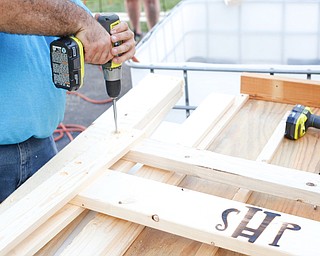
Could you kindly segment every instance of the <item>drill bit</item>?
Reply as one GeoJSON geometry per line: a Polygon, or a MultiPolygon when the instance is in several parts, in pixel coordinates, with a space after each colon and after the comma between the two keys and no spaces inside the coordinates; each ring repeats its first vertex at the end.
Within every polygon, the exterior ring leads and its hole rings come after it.
{"type": "Polygon", "coordinates": [[[115,133],[118,133],[117,117],[117,111],[116,102],[116,98],[114,98],[112,99],[113,105],[114,120],[115,124],[115,133]]]}

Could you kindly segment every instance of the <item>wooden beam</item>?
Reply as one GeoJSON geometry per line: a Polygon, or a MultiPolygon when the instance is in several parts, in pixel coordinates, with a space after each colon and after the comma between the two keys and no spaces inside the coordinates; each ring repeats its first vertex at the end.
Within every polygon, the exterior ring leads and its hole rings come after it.
{"type": "Polygon", "coordinates": [[[124,158],[131,161],[134,161],[162,169],[175,171],[181,173],[198,177],[213,181],[220,182],[260,192],[295,200],[299,200],[316,205],[320,205],[320,176],[316,174],[273,165],[268,165],[254,161],[229,156],[203,150],[168,144],[150,140],[145,140],[130,151],[124,158]]]}
{"type": "Polygon", "coordinates": [[[233,95],[221,94],[215,93],[209,95],[192,113],[181,125],[180,129],[178,131],[177,138],[175,141],[176,143],[192,147],[200,144],[200,143],[220,120],[228,110],[234,103],[236,97],[233,95]]]}
{"type": "Polygon", "coordinates": [[[248,73],[244,73],[241,77],[241,93],[248,94],[250,95],[250,98],[260,100],[270,101],[291,104],[300,104],[308,106],[316,107],[320,107],[320,82],[311,80],[304,79],[288,78],[278,76],[248,73]]]}
{"type": "MultiPolygon", "coordinates": [[[[94,138],[98,136],[101,140],[87,149],[88,150],[37,187],[10,208],[4,211],[0,216],[0,255],[5,255],[62,207],[66,204],[87,184],[97,177],[104,169],[109,167],[124,155],[134,143],[141,139],[141,137],[150,132],[161,120],[157,119],[159,111],[169,111],[176,102],[178,98],[182,95],[183,83],[181,79],[162,76],[150,75],[138,86],[137,86],[119,100],[118,109],[118,116],[120,132],[116,134],[114,132],[113,114],[111,109],[107,111],[89,128],[84,136],[90,135],[94,138]]],[[[29,186],[28,181],[22,186],[29,186]]],[[[40,171],[46,171],[44,166],[40,171]]]]}
{"type": "MultiPolygon", "coordinates": [[[[229,123],[232,119],[244,105],[248,100],[249,99],[249,95],[243,94],[236,96],[234,101],[232,105],[227,109],[221,117],[221,119],[217,121],[210,131],[208,132],[201,142],[197,146],[197,148],[202,149],[208,149],[208,148],[218,136],[222,131],[229,123]]],[[[212,107],[206,110],[206,117],[211,116],[210,109],[211,111],[213,107],[212,107]]]]}
{"type": "Polygon", "coordinates": [[[18,244],[8,255],[33,255],[39,250],[48,242],[59,233],[62,228],[68,226],[75,219],[80,215],[84,214],[83,217],[87,213],[86,209],[69,204],[68,204],[61,209],[44,224],[41,226],[27,239],[18,244]]]}
{"type": "Polygon", "coordinates": [[[120,219],[117,219],[108,215],[98,213],[81,231],[65,249],[59,254],[60,256],[79,255],[122,255],[122,252],[126,250],[131,243],[127,242],[131,240],[134,241],[143,229],[144,227],[139,224],[120,219]],[[119,232],[118,225],[121,226],[122,232],[119,232]]]}
{"type": "Polygon", "coordinates": [[[260,162],[269,163],[272,159],[279,146],[283,140],[284,138],[284,134],[286,123],[287,118],[290,112],[287,112],[283,117],[274,131],[268,142],[262,150],[256,160],[256,161],[260,162]]]}
{"type": "Polygon", "coordinates": [[[316,255],[318,252],[317,233],[320,228],[320,222],[315,221],[233,201],[214,196],[169,185],[130,175],[112,171],[105,171],[103,175],[91,186],[80,193],[72,202],[90,209],[123,219],[182,236],[187,238],[247,254],[266,255],[316,255]]]}
{"type": "MultiPolygon", "coordinates": [[[[32,253],[28,254],[24,251],[25,247],[19,245],[20,252],[17,254],[13,254],[16,255],[24,255],[43,256],[56,255],[56,253],[59,249],[64,243],[72,234],[76,229],[85,219],[90,212],[89,210],[85,209],[82,213],[71,222],[47,243],[43,243],[46,242],[43,240],[47,240],[48,236],[47,235],[48,229],[47,225],[43,226],[45,229],[42,239],[38,237],[37,236],[33,237],[34,233],[33,233],[26,239],[23,242],[27,248],[31,249],[34,251],[39,248],[31,247],[31,245],[26,245],[26,243],[33,242],[28,239],[34,240],[38,244],[41,249],[36,252],[37,253],[32,253]],[[41,243],[38,242],[41,241],[41,243]],[[45,246],[42,245],[45,244],[45,246]]],[[[61,221],[59,217],[58,219],[56,220],[61,221]]],[[[41,226],[40,229],[42,228],[41,226]]]]}

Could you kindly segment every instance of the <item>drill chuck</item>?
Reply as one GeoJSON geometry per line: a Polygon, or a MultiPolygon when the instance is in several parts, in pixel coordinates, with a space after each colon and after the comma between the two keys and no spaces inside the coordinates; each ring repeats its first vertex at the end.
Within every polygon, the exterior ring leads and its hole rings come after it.
{"type": "Polygon", "coordinates": [[[119,80],[115,80],[113,81],[106,81],[106,88],[107,92],[111,99],[112,98],[117,98],[119,95],[121,91],[121,83],[120,85],[121,81],[119,80]]]}
{"type": "Polygon", "coordinates": [[[313,114],[311,114],[310,117],[310,125],[308,126],[313,127],[319,129],[320,129],[320,117],[313,114]]]}

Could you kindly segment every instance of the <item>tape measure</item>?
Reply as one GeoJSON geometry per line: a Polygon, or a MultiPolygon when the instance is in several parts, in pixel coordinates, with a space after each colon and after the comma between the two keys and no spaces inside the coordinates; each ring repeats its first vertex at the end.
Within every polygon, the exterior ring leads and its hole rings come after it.
{"type": "Polygon", "coordinates": [[[75,37],[64,37],[53,41],[50,45],[50,52],[52,75],[52,79],[54,84],[57,88],[61,88],[70,91],[74,91],[78,89],[83,85],[84,71],[84,53],[83,46],[80,40],[75,37]]]}

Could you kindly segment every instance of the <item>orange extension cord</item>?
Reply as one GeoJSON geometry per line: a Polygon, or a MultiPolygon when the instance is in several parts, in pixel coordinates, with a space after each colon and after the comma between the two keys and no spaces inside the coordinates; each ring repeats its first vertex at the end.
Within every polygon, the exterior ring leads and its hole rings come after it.
{"type": "MultiPolygon", "coordinates": [[[[74,139],[71,133],[73,132],[77,132],[80,133],[86,129],[86,127],[81,125],[73,124],[66,124],[60,123],[57,128],[54,132],[54,134],[58,134],[59,135],[55,135],[54,140],[57,141],[61,139],[66,135],[69,139],[71,141],[74,139]]],[[[68,90],[67,94],[69,94],[77,96],[88,102],[95,104],[104,104],[108,103],[112,101],[112,99],[100,100],[95,100],[88,97],[78,92],[73,92],[75,91],[69,92],[68,90]]]]}

